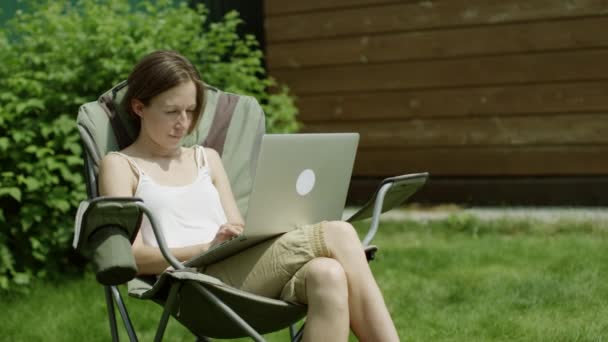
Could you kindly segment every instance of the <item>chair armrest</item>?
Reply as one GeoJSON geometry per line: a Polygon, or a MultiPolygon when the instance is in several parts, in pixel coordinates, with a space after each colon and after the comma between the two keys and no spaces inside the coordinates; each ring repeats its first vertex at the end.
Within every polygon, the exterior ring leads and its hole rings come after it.
{"type": "Polygon", "coordinates": [[[81,202],[76,217],[73,247],[85,257],[92,259],[97,279],[101,283],[105,285],[116,285],[121,284],[134,278],[137,272],[137,268],[132,251],[131,246],[136,237],[144,214],[148,217],[163,257],[177,270],[185,267],[173,256],[168,248],[155,216],[144,203],[141,199],[133,197],[99,197],[94,199],[81,202]]]}
{"type": "Polygon", "coordinates": [[[347,222],[353,222],[363,220],[371,217],[372,221],[368,232],[362,242],[364,246],[369,245],[376,233],[378,228],[379,220],[381,214],[401,205],[411,196],[423,186],[428,178],[429,174],[425,173],[408,174],[384,179],[380,184],[377,190],[370,200],[357,212],[347,219],[347,222]]]}
{"type": "Polygon", "coordinates": [[[99,230],[109,226],[114,226],[120,229],[124,230],[130,242],[133,242],[138,232],[142,217],[139,208],[134,204],[142,201],[141,199],[133,197],[98,197],[93,199],[82,201],[78,209],[75,220],[73,247],[84,256],[88,256],[89,252],[87,249],[89,240],[91,236],[96,234],[99,230]]]}
{"type": "Polygon", "coordinates": [[[75,221],[73,247],[81,254],[91,260],[96,274],[97,281],[105,285],[117,285],[132,279],[137,274],[137,267],[131,249],[131,245],[137,235],[142,218],[141,211],[135,203],[141,203],[141,199],[130,197],[99,197],[86,201],[82,201],[78,209],[75,221]]]}

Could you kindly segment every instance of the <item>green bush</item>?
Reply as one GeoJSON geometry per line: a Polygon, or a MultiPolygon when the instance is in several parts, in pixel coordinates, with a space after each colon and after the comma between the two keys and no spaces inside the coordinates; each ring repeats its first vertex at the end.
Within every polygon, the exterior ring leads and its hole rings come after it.
{"type": "Polygon", "coordinates": [[[71,5],[49,0],[39,4],[30,4],[27,13],[20,13],[4,27],[0,28],[0,201],[0,290],[20,288],[31,280],[75,269],[71,249],[72,228],[75,209],[85,196],[80,143],[74,120],[80,104],[96,100],[101,93],[125,78],[136,61],[145,54],[158,49],[172,49],[181,52],[197,65],[205,81],[227,91],[252,95],[260,101],[267,115],[268,130],[272,132],[290,132],[297,129],[295,105],[285,89],[266,76],[261,64],[262,54],[253,36],[239,37],[237,27],[241,22],[237,13],[229,13],[221,22],[204,24],[208,14],[202,6],[195,9],[168,1],[141,4],[136,9],[123,0],[96,1],[84,0],[71,5]],[[270,88],[279,89],[272,94],[268,93],[270,88]]]}

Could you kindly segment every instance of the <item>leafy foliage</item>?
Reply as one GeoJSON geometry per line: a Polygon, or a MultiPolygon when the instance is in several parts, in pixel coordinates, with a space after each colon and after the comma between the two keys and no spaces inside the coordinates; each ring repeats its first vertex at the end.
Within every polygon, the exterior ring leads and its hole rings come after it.
{"type": "Polygon", "coordinates": [[[266,76],[261,62],[262,54],[253,36],[239,37],[236,30],[241,21],[236,12],[228,13],[222,21],[205,25],[208,12],[202,7],[193,8],[167,0],[139,4],[136,8],[121,0],[83,0],[71,5],[50,0],[30,3],[28,12],[18,12],[15,18],[0,30],[0,157],[0,289],[11,289],[29,283],[33,278],[42,277],[75,268],[70,249],[74,214],[78,203],[85,198],[82,155],[75,119],[80,104],[94,100],[103,92],[126,77],[138,59],[149,52],[159,49],[174,49],[185,55],[197,66],[206,82],[227,91],[252,95],[259,100],[267,114],[269,132],[291,132],[297,129],[296,110],[288,91],[266,76]],[[271,89],[279,89],[271,95],[267,90],[271,89]]]}

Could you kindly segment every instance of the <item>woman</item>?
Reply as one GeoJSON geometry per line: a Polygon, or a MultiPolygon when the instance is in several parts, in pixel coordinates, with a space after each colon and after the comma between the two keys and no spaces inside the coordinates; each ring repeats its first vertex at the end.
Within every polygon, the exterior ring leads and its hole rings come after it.
{"type": "MultiPolygon", "coordinates": [[[[171,252],[181,261],[186,261],[211,247],[239,234],[246,228],[233,196],[227,176],[218,153],[211,149],[198,146],[190,148],[180,147],[180,140],[197,125],[204,101],[203,84],[195,67],[184,57],[173,51],[157,51],[146,56],[137,64],[128,79],[128,89],[123,102],[126,110],[138,120],[140,127],[137,139],[122,151],[109,153],[101,162],[99,173],[99,189],[102,196],[134,196],[142,198],[157,216],[171,252]]],[[[304,336],[307,341],[347,341],[350,327],[361,341],[398,341],[398,336],[380,291],[370,270],[357,234],[350,224],[343,222],[323,222],[302,227],[205,268],[204,272],[220,279],[227,284],[259,295],[308,304],[308,313],[304,336]]],[[[133,245],[134,257],[141,274],[161,274],[169,265],[158,248],[149,223],[146,218],[133,245]]]]}

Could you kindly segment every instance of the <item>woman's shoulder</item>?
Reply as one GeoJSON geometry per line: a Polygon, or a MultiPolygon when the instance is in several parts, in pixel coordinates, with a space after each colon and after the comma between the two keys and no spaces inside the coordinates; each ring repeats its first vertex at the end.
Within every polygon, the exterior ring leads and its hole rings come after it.
{"type": "Polygon", "coordinates": [[[219,153],[214,149],[210,147],[206,147],[201,145],[198,146],[203,149],[204,149],[206,155],[209,156],[213,155],[213,157],[219,157],[219,153]]]}
{"type": "Polygon", "coordinates": [[[207,147],[200,146],[199,148],[204,150],[204,164],[203,165],[207,166],[211,175],[213,179],[215,179],[215,175],[218,170],[218,164],[221,163],[221,158],[219,154],[215,149],[207,147]]]}
{"type": "Polygon", "coordinates": [[[109,153],[100,160],[99,171],[99,188],[100,194],[108,196],[133,196],[137,182],[137,175],[134,171],[128,159],[120,153],[109,153]]]}
{"type": "Polygon", "coordinates": [[[105,172],[120,171],[125,169],[130,168],[128,160],[129,156],[121,152],[110,152],[104,156],[100,162],[100,173],[105,172]]]}
{"type": "Polygon", "coordinates": [[[207,160],[210,164],[213,164],[217,162],[217,161],[221,161],[221,158],[219,154],[215,149],[208,147],[203,147],[201,146],[204,150],[207,160]]]}

